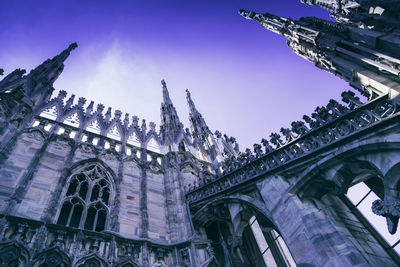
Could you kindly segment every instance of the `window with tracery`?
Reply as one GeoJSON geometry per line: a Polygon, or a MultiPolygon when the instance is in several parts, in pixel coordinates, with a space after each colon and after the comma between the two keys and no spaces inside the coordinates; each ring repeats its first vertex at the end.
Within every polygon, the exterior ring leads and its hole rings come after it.
{"type": "Polygon", "coordinates": [[[94,231],[101,231],[105,229],[109,215],[111,197],[112,193],[112,188],[109,176],[103,167],[102,167],[97,164],[91,164],[80,169],[71,176],[67,185],[67,190],[63,199],[62,204],[57,223],[62,225],[94,231]]]}

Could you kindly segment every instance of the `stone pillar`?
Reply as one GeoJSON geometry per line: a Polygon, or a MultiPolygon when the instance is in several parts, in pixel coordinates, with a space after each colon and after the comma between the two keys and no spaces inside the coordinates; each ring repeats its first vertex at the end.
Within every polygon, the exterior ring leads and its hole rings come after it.
{"type": "Polygon", "coordinates": [[[393,262],[389,261],[385,258],[379,259],[370,257],[355,241],[346,228],[341,227],[342,224],[327,212],[325,208],[317,207],[311,200],[301,200],[298,196],[289,193],[289,184],[280,177],[268,177],[258,183],[257,186],[267,208],[271,211],[271,215],[273,222],[284,239],[290,250],[297,264],[297,265],[304,264],[316,266],[396,266],[393,262]]]}

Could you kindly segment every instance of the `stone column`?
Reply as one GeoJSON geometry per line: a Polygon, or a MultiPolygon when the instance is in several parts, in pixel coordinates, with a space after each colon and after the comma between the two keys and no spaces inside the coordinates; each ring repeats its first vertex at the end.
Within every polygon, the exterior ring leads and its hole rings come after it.
{"type": "Polygon", "coordinates": [[[315,266],[372,266],[397,266],[386,258],[379,259],[370,257],[355,241],[347,229],[324,209],[309,200],[301,200],[298,196],[289,193],[289,184],[279,177],[268,177],[258,183],[257,186],[266,206],[271,212],[272,220],[288,246],[297,264],[297,265],[304,264],[315,266]]]}

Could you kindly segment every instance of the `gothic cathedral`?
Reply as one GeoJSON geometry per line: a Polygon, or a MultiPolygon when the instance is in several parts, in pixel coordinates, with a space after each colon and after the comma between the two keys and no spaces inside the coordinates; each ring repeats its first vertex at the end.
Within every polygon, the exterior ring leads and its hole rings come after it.
{"type": "Polygon", "coordinates": [[[64,63],[78,44],[73,44],[53,58],[47,60],[27,74],[18,68],[0,80],[0,266],[26,267],[115,266],[123,267],[146,266],[224,267],[243,266],[400,266],[400,239],[397,231],[400,214],[400,124],[400,0],[301,0],[306,4],[328,9],[335,22],[312,17],[295,20],[270,14],[241,10],[239,14],[286,38],[288,46],[298,55],[348,82],[356,90],[343,92],[341,100],[331,100],[302,121],[297,121],[255,144],[252,149],[240,150],[235,139],[218,131],[212,132],[195,105],[190,92],[186,91],[189,110],[190,129],[183,126],[170,97],[166,82],[162,80],[161,124],[157,130],[155,124],[87,100],[60,90],[55,96],[53,84],[63,71],[64,63]],[[375,219],[385,221],[385,227],[375,227],[375,219]]]}

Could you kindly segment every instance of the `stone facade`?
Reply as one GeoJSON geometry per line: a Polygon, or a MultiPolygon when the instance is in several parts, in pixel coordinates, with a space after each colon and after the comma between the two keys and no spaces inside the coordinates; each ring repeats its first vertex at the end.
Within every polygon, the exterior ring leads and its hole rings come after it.
{"type": "Polygon", "coordinates": [[[377,1],[371,10],[363,1],[303,1],[328,8],[339,22],[328,22],[312,17],[297,21],[268,14],[241,11],[242,16],[258,21],[264,27],[285,36],[293,51],[320,67],[345,79],[363,95],[358,97],[353,91],[342,92],[342,101],[330,100],[326,107],[317,107],[314,113],[272,135],[250,149],[240,152],[235,138],[210,130],[187,89],[190,127],[185,129],[170,98],[166,82],[162,81],[161,125],[158,132],[154,123],[115,111],[74,96],[62,91],[53,97],[53,84],[63,70],[65,61],[77,44],[72,44],[56,57],[47,60],[27,74],[20,68],[7,75],[0,83],[0,266],[262,266],[400,266],[400,257],[345,195],[350,187],[363,182],[379,197],[371,207],[376,216],[384,216],[391,234],[396,234],[400,212],[399,101],[399,63],[396,15],[393,11],[376,14],[377,5],[384,10],[387,6],[377,1]],[[385,19],[390,27],[382,26],[385,19]]]}

